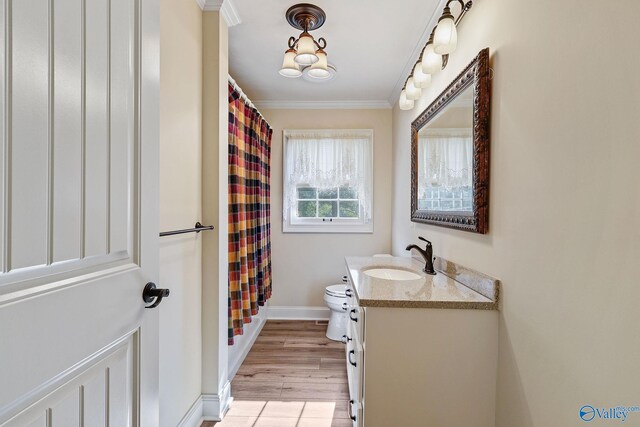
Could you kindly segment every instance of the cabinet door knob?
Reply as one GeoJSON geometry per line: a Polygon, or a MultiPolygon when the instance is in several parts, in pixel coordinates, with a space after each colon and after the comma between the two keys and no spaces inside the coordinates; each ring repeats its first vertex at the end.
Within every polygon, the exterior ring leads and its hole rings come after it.
{"type": "Polygon", "coordinates": [[[356,309],[352,309],[349,315],[349,317],[352,321],[356,322],[358,321],[357,317],[353,317],[352,314],[356,314],[357,313],[356,309]]]}
{"type": "Polygon", "coordinates": [[[353,296],[352,291],[350,288],[347,288],[345,291],[345,295],[348,297],[352,297],[353,296]]]}
{"type": "Polygon", "coordinates": [[[352,341],[352,338],[349,338],[347,335],[343,335],[342,338],[341,342],[344,344],[346,344],[351,341],[352,341]]]}
{"type": "Polygon", "coordinates": [[[355,350],[351,350],[348,355],[348,359],[349,363],[353,366],[356,367],[356,362],[355,362],[351,360],[351,356],[354,355],[355,357],[355,350]]]}

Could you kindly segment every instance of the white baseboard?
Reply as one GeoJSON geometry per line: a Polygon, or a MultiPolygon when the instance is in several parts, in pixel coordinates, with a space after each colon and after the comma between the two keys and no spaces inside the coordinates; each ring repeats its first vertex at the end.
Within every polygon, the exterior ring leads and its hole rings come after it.
{"type": "Polygon", "coordinates": [[[176,427],[200,427],[204,420],[203,415],[203,405],[202,396],[198,396],[198,397],[191,406],[180,422],[178,423],[176,427]]]}
{"type": "Polygon", "coordinates": [[[203,408],[203,418],[207,421],[220,421],[229,408],[232,401],[231,392],[231,385],[230,381],[227,381],[222,390],[220,395],[214,394],[202,394],[203,408]]]}
{"type": "Polygon", "coordinates": [[[330,310],[326,307],[288,306],[269,306],[268,319],[273,320],[328,320],[330,316],[330,310]]]}
{"type": "Polygon", "coordinates": [[[200,427],[203,421],[221,421],[233,400],[230,394],[231,385],[228,380],[222,390],[221,395],[213,394],[203,394],[197,398],[180,422],[178,423],[177,427],[200,427]]]}
{"type": "Polygon", "coordinates": [[[261,307],[258,315],[252,317],[252,323],[243,325],[245,330],[243,335],[239,335],[235,337],[236,341],[234,345],[229,347],[229,381],[231,381],[239,369],[244,360],[251,349],[267,320],[270,307],[267,305],[261,307]]]}

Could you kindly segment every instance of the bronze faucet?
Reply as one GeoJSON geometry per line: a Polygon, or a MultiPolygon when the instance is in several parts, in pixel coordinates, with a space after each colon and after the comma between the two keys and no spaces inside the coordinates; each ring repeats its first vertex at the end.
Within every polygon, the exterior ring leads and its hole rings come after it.
{"type": "Polygon", "coordinates": [[[438,273],[434,270],[433,261],[434,259],[433,254],[432,243],[419,235],[419,239],[426,242],[426,247],[424,250],[415,244],[411,244],[406,247],[406,250],[409,251],[412,249],[416,249],[422,256],[425,260],[425,266],[423,270],[426,274],[435,275],[438,273]]]}

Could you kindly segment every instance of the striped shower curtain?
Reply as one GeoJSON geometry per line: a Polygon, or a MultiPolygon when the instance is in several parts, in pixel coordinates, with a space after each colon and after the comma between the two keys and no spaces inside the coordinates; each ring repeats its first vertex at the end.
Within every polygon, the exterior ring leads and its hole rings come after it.
{"type": "Polygon", "coordinates": [[[229,240],[229,324],[228,337],[229,345],[233,344],[235,335],[242,335],[244,323],[250,323],[252,318],[271,296],[270,192],[270,162],[272,129],[256,109],[251,107],[244,102],[239,92],[229,85],[229,156],[228,160],[229,168],[228,196],[229,240]]]}

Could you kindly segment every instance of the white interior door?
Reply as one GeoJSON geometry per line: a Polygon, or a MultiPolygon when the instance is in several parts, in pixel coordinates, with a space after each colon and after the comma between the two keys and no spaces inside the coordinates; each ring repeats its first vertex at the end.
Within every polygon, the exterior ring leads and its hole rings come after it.
{"type": "Polygon", "coordinates": [[[157,240],[158,170],[158,0],[0,0],[0,283],[0,426],[116,426],[157,426],[158,309],[145,309],[141,294],[146,282],[158,280],[157,240]]]}

